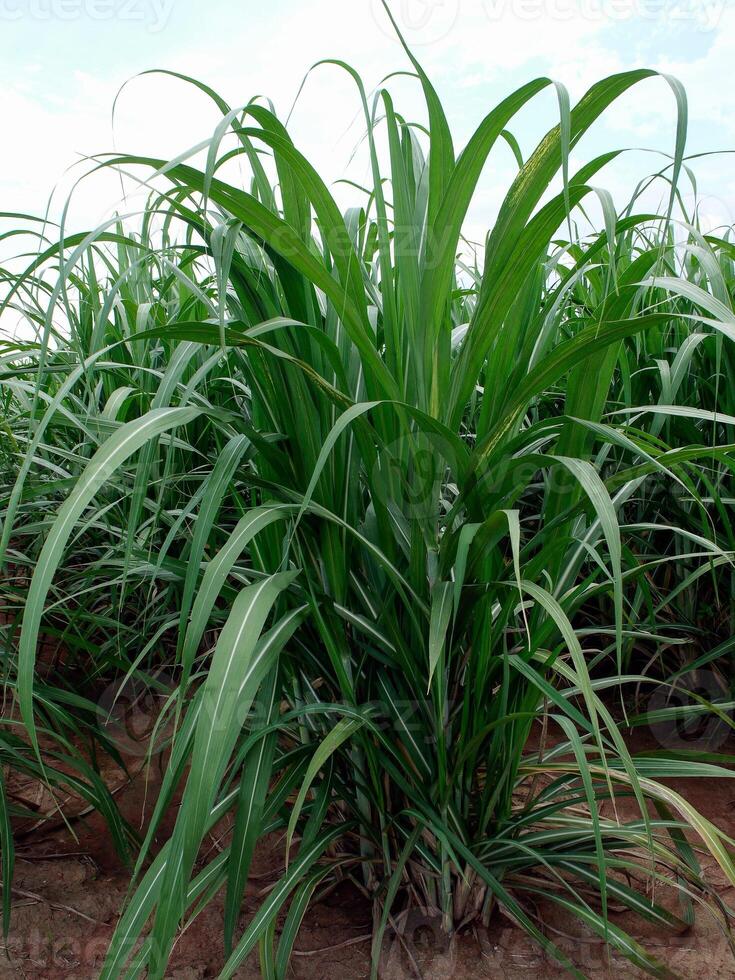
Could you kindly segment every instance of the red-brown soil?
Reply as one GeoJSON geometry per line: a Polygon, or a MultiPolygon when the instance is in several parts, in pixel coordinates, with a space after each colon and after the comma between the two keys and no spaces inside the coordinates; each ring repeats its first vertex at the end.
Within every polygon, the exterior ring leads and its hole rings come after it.
{"type": "MultiPolygon", "coordinates": [[[[5,953],[0,955],[0,980],[15,977],[31,980],[89,980],[97,976],[130,880],[113,850],[101,819],[90,813],[72,822],[76,841],[67,828],[36,829],[18,841],[12,926],[5,953]]],[[[474,980],[478,978],[560,978],[565,971],[547,959],[518,928],[498,914],[488,930],[474,930],[457,937],[448,947],[439,937],[436,921],[416,910],[403,922],[404,942],[388,937],[384,950],[382,978],[400,980],[421,976],[429,980],[474,980]]],[[[297,940],[290,976],[304,980],[355,980],[369,976],[371,911],[368,903],[356,888],[345,882],[309,911],[297,940]]],[[[703,980],[735,977],[735,960],[716,920],[702,910],[694,927],[684,935],[666,935],[624,914],[614,917],[679,977],[703,980]]],[[[173,980],[196,980],[217,976],[223,964],[221,943],[222,899],[213,902],[178,940],[167,976],[173,980]]],[[[553,940],[566,951],[588,978],[643,976],[620,957],[610,958],[601,944],[577,924],[546,908],[542,914],[553,940]]],[[[676,780],[673,786],[730,835],[735,837],[735,780],[676,780]]],[[[283,867],[282,841],[274,835],[257,854],[247,892],[243,922],[256,908],[262,895],[283,867]]],[[[134,826],[143,826],[156,794],[158,776],[154,770],[146,783],[141,774],[117,795],[122,810],[134,826]]],[[[735,905],[735,892],[711,861],[704,860],[705,874],[727,905],[735,905]]],[[[256,952],[236,975],[243,980],[256,980],[260,976],[256,952]]],[[[213,850],[220,842],[211,838],[213,850]]]]}

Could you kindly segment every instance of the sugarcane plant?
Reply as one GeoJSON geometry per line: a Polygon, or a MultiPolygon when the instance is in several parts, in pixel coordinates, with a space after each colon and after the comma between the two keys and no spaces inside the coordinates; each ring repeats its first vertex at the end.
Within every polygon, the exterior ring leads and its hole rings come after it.
{"type": "MultiPolygon", "coordinates": [[[[386,931],[401,908],[434,909],[447,935],[503,913],[574,975],[583,976],[532,912],[539,898],[558,906],[646,972],[665,977],[669,970],[621,927],[611,909],[624,907],[666,930],[686,928],[699,901],[729,935],[728,913],[700,872],[701,851],[735,884],[730,841],[664,780],[672,776],[731,777],[710,751],[632,752],[624,737],[642,687],[674,685],[668,673],[643,669],[649,652],[691,642],[691,623],[676,618],[694,584],[714,579],[731,598],[733,425],[731,380],[735,323],[730,237],[703,235],[677,197],[685,154],[686,98],[678,82],[643,69],[597,82],[573,108],[564,87],[544,78],[527,83],[492,109],[457,156],[439,96],[408,48],[411,71],[426,100],[427,127],[401,117],[386,87],[369,96],[357,72],[339,61],[319,69],[347,72],[363,110],[371,179],[345,214],[272,109],[256,100],[234,110],[202,82],[178,76],[213,99],[223,118],[207,145],[170,161],[118,153],[94,160],[148,189],[142,215],[37,244],[22,273],[5,271],[4,315],[16,310],[33,329],[33,340],[7,341],[1,354],[3,480],[2,537],[5,678],[17,711],[2,731],[2,760],[51,780],[55,752],[113,824],[120,849],[134,851],[134,886],[111,942],[102,975],[163,977],[179,929],[223,893],[223,978],[231,977],[257,946],[264,977],[285,977],[298,929],[313,897],[334,880],[352,879],[373,904],[372,975],[378,976],[386,931]],[[669,84],[676,123],[671,164],[655,178],[668,189],[662,213],[640,210],[636,196],[621,213],[596,183],[613,150],[570,172],[572,150],[609,105],[634,86],[669,84]],[[112,677],[161,689],[155,749],[167,752],[164,780],[142,841],[120,820],[85,746],[121,756],[95,709],[95,692],[112,677]],[[487,158],[501,141],[512,146],[519,167],[482,248],[472,252],[461,234],[487,158]],[[251,919],[241,922],[245,887],[257,842],[276,830],[284,837],[284,870],[251,919]],[[526,160],[509,129],[518,111],[551,86],[559,118],[526,160]],[[580,233],[578,222],[591,196],[602,206],[604,230],[580,233]],[[230,829],[217,856],[202,856],[203,841],[228,818],[230,829]],[[171,838],[154,854],[154,838],[181,794],[171,838]],[[51,638],[65,658],[41,670],[39,648],[51,638]],[[250,173],[245,187],[224,177],[233,161],[250,173]]],[[[12,872],[12,802],[4,796],[4,881],[12,872]]],[[[692,701],[730,725],[728,692],[716,703],[692,701]]]]}

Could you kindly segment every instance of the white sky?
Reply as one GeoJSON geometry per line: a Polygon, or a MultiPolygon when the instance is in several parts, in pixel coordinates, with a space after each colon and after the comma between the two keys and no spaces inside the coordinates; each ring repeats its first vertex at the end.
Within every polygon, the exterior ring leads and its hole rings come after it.
{"type": "MultiPolygon", "coordinates": [[[[392,33],[379,0],[272,0],[268,3],[204,0],[0,0],[0,69],[3,93],[0,210],[43,213],[51,189],[58,183],[56,214],[80,168],[67,169],[86,155],[115,149],[171,158],[211,134],[219,115],[203,95],[177,81],[159,76],[133,77],[148,68],[168,68],[198,77],[216,88],[233,105],[241,105],[258,93],[271,98],[284,119],[308,67],[323,57],[341,58],[358,69],[370,89],[390,72],[407,68],[406,58],[392,33]],[[117,91],[130,79],[120,97],[113,133],[110,110],[117,91]]],[[[612,72],[644,66],[672,73],[686,84],[690,102],[689,152],[735,149],[735,10],[732,0],[392,0],[393,13],[443,98],[458,149],[488,110],[513,89],[542,73],[566,83],[574,101],[592,81],[612,72]]],[[[356,90],[346,75],[331,66],[313,72],[293,115],[291,131],[297,144],[330,182],[344,175],[362,134],[356,90]]],[[[674,143],[676,105],[665,81],[654,78],[628,92],[575,151],[576,165],[603,149],[640,146],[671,153],[674,143]]],[[[731,156],[721,155],[695,163],[706,221],[711,225],[735,220],[735,186],[731,156]]],[[[498,151],[491,161],[471,213],[470,233],[479,236],[488,225],[513,173],[509,152],[498,151]]],[[[120,186],[94,177],[75,192],[72,225],[98,224],[118,203],[120,186]]],[[[660,167],[662,158],[636,152],[597,177],[597,183],[610,189],[620,209],[637,179],[660,167]]],[[[556,119],[555,94],[549,88],[511,126],[526,152],[556,119]]],[[[398,78],[392,82],[397,109],[408,119],[424,118],[417,83],[398,78]]],[[[367,175],[359,153],[348,171],[353,180],[367,175]]]]}

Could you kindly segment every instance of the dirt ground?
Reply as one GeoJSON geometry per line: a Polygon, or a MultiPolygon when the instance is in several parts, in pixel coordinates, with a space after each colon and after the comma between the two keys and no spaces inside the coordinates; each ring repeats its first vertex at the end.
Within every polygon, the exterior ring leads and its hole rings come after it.
{"type": "MultiPolygon", "coordinates": [[[[74,820],[75,839],[67,828],[35,830],[18,841],[12,927],[4,954],[0,953],[0,980],[17,977],[32,980],[87,980],[98,977],[105,951],[128,888],[128,877],[115,854],[100,818],[94,814],[74,820]]],[[[496,916],[488,931],[470,931],[447,944],[440,939],[437,921],[418,909],[399,920],[403,938],[386,937],[381,975],[386,980],[408,980],[419,975],[427,980],[474,980],[478,978],[559,978],[565,971],[545,958],[524,934],[501,916],[496,916]]],[[[344,883],[309,911],[298,937],[290,975],[299,980],[355,980],[369,976],[371,909],[356,887],[344,883]]],[[[735,960],[716,920],[703,909],[693,929],[684,935],[663,935],[659,931],[621,914],[615,917],[680,978],[735,978],[735,960]]],[[[222,899],[212,903],[178,941],[167,976],[173,980],[200,980],[218,975],[221,965],[222,899]]],[[[553,940],[568,953],[587,977],[596,978],[643,976],[623,959],[609,958],[602,945],[581,927],[550,910],[542,910],[553,940]]],[[[735,780],[672,781],[675,788],[694,801],[705,815],[735,837],[735,780]]],[[[255,909],[266,889],[283,867],[282,841],[275,836],[258,852],[248,887],[243,923],[255,909]]],[[[156,795],[156,774],[146,784],[141,776],[120,790],[117,799],[126,817],[137,826],[143,826],[156,795]]],[[[735,893],[712,862],[705,864],[707,878],[729,906],[735,905],[735,893]]],[[[259,980],[256,952],[236,974],[242,980],[259,980]]]]}

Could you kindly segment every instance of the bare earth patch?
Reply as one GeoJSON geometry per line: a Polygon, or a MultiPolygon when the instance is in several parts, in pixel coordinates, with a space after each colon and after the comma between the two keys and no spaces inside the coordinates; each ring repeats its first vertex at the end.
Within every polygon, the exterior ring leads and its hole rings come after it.
{"type": "MultiPolygon", "coordinates": [[[[18,842],[12,930],[4,956],[0,956],[0,980],[25,977],[29,980],[88,980],[98,977],[108,943],[128,889],[129,876],[115,854],[98,814],[89,814],[73,822],[77,841],[65,827],[45,833],[36,829],[18,842]]],[[[473,980],[477,978],[557,978],[565,972],[545,957],[520,929],[498,914],[488,930],[471,929],[448,944],[440,935],[437,919],[418,908],[396,917],[400,938],[393,931],[384,946],[381,976],[388,980],[407,980],[420,975],[428,980],[473,980]]],[[[347,881],[326,895],[307,915],[297,941],[291,975],[299,980],[357,980],[369,976],[371,913],[368,901],[347,881]]],[[[710,980],[735,977],[735,961],[719,925],[706,911],[699,912],[694,928],[682,935],[664,935],[627,915],[615,912],[614,919],[624,925],[683,980],[710,980]]],[[[222,899],[209,905],[177,942],[167,976],[172,980],[199,980],[217,976],[222,966],[222,899]]],[[[643,976],[618,956],[611,959],[600,941],[552,907],[541,910],[553,939],[589,978],[643,976]]],[[[675,787],[693,800],[703,813],[735,837],[735,786],[727,780],[680,781],[675,787]]],[[[243,925],[283,866],[283,842],[274,834],[256,856],[247,894],[243,925]]],[[[140,776],[118,796],[126,817],[139,827],[155,799],[157,777],[154,772],[147,783],[140,776]]],[[[709,862],[706,875],[728,905],[735,904],[735,892],[709,862]]],[[[258,980],[260,973],[255,952],[236,975],[243,980],[258,980]]],[[[213,836],[210,847],[222,846],[213,836]]]]}

